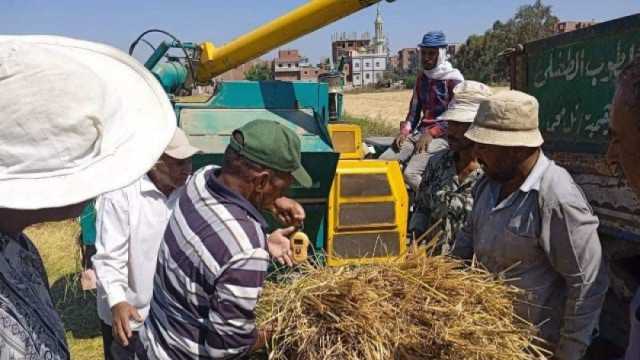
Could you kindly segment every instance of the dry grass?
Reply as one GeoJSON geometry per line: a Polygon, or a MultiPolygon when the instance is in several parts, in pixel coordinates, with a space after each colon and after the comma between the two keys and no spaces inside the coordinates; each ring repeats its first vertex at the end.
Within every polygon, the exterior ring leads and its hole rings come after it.
{"type": "Polygon", "coordinates": [[[80,263],[80,253],[77,238],[80,230],[78,224],[73,221],[63,221],[63,222],[40,224],[30,227],[26,232],[36,245],[43,259],[48,275],[53,301],[65,325],[67,339],[73,359],[91,360],[103,358],[102,342],[99,322],[96,310],[95,293],[82,291],[79,284],[78,275],[81,268],[80,263]]]}
{"type": "MultiPolygon", "coordinates": [[[[352,117],[365,118],[377,122],[384,122],[395,129],[399,129],[399,122],[405,119],[409,106],[412,94],[412,90],[399,90],[397,91],[371,92],[369,93],[357,93],[353,94],[347,93],[344,96],[344,112],[352,117]]],[[[509,89],[506,87],[493,87],[494,92],[500,92],[509,89]]]]}
{"type": "Polygon", "coordinates": [[[270,344],[270,359],[329,360],[347,360],[430,359],[453,360],[465,359],[488,360],[541,359],[542,355],[533,345],[535,329],[515,316],[513,304],[520,291],[496,280],[488,273],[479,269],[465,267],[460,263],[447,258],[422,255],[380,265],[345,268],[306,268],[289,281],[267,284],[259,304],[259,317],[263,327],[274,329],[274,336],[270,344]]]}

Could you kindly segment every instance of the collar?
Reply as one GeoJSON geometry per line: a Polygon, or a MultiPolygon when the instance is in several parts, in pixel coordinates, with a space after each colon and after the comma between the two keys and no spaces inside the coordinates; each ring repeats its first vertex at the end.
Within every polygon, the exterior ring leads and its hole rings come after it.
{"type": "Polygon", "coordinates": [[[551,161],[546,157],[541,150],[539,157],[529,175],[522,185],[520,187],[520,191],[524,192],[528,192],[532,190],[539,191],[542,178],[543,175],[551,163],[551,161]]]}
{"type": "Polygon", "coordinates": [[[217,175],[220,171],[218,167],[205,174],[207,188],[211,194],[226,202],[231,203],[243,209],[253,217],[257,221],[263,229],[267,229],[268,225],[262,214],[245,198],[235,191],[229,188],[217,179],[217,175]]]}
{"type": "Polygon", "coordinates": [[[140,182],[140,191],[143,192],[158,192],[163,194],[164,195],[155,185],[148,175],[145,174],[141,179],[140,182]]]}

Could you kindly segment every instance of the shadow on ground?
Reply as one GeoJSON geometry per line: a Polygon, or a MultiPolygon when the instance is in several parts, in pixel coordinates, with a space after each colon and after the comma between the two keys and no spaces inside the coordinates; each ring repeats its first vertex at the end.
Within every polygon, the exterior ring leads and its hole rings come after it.
{"type": "Polygon", "coordinates": [[[51,287],[52,298],[58,312],[61,316],[66,330],[72,332],[73,336],[78,339],[90,339],[101,335],[100,330],[100,323],[97,316],[95,291],[83,291],[80,286],[79,280],[77,274],[68,274],[57,280],[51,287]]]}

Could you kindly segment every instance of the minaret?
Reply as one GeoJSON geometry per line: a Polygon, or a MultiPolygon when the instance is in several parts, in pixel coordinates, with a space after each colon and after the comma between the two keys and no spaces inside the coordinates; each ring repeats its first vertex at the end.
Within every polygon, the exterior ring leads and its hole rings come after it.
{"type": "Polygon", "coordinates": [[[386,43],[384,34],[383,29],[383,20],[380,11],[379,4],[377,10],[377,15],[375,21],[375,35],[374,40],[375,50],[377,54],[381,54],[385,53],[385,43],[386,43]]]}

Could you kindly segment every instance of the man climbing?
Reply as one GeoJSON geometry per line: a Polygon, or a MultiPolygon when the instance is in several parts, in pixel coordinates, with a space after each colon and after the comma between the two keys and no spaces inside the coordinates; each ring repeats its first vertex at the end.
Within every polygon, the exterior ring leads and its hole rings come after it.
{"type": "Polygon", "coordinates": [[[424,35],[422,42],[419,45],[423,71],[418,75],[410,104],[409,112],[405,121],[401,123],[401,131],[394,141],[393,146],[381,155],[379,159],[390,160],[398,160],[405,165],[404,176],[406,182],[412,190],[417,191],[426,165],[430,156],[435,152],[449,148],[446,139],[446,121],[437,119],[447,108],[453,96],[453,88],[464,80],[464,76],[447,61],[447,43],[443,31],[433,31],[424,35]]]}

